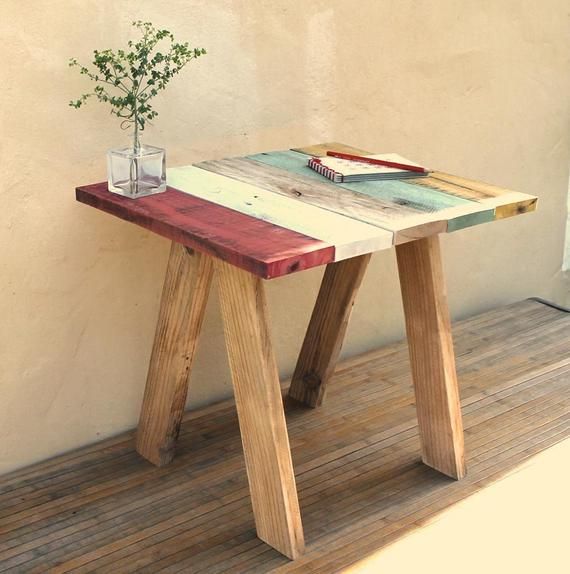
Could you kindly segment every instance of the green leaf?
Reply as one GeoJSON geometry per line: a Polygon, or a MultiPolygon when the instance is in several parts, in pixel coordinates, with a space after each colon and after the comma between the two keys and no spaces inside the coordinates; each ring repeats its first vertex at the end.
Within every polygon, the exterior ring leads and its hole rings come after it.
{"type": "Polygon", "coordinates": [[[207,53],[204,48],[190,48],[188,43],[176,43],[172,33],[165,29],[157,29],[152,22],[132,21],[132,26],[139,31],[140,37],[138,41],[128,40],[126,48],[115,51],[111,49],[94,50],[92,64],[94,71],[78,63],[77,59],[71,57],[68,63],[69,67],[78,67],[80,75],[85,75],[96,84],[92,93],[83,94],[78,100],[69,101],[69,106],[79,109],[89,97],[94,96],[100,101],[111,104],[111,113],[123,119],[126,124],[137,123],[140,129],[144,129],[146,121],[152,119],[158,115],[149,103],[189,61],[207,53]]]}

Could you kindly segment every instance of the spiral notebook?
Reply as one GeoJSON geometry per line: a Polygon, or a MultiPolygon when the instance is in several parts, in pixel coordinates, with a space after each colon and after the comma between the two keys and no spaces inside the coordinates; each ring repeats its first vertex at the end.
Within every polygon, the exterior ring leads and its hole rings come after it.
{"type": "MultiPolygon", "coordinates": [[[[379,180],[402,179],[424,177],[428,173],[420,173],[396,168],[337,158],[328,156],[322,157],[313,157],[308,162],[309,167],[320,174],[336,183],[379,180]]],[[[420,165],[394,153],[368,155],[365,157],[420,167],[420,165]]]]}

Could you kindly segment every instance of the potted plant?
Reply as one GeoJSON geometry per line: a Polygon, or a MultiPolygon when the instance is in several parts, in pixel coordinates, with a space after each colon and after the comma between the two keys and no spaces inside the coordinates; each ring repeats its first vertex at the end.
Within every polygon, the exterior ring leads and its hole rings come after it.
{"type": "Polygon", "coordinates": [[[156,117],[157,113],[151,105],[151,101],[186,64],[207,52],[202,48],[190,48],[188,43],[175,43],[172,32],[157,29],[149,22],[136,21],[131,24],[142,34],[138,41],[129,40],[126,49],[95,51],[91,69],[80,64],[73,57],[68,64],[79,69],[80,74],[85,75],[95,83],[94,90],[69,103],[73,108],[80,108],[91,97],[111,105],[111,113],[122,119],[121,127],[125,129],[132,128],[132,143],[127,147],[112,149],[107,152],[108,182],[109,191],[133,198],[140,197],[164,191],[166,187],[165,149],[141,144],[140,136],[148,122],[156,117]]]}

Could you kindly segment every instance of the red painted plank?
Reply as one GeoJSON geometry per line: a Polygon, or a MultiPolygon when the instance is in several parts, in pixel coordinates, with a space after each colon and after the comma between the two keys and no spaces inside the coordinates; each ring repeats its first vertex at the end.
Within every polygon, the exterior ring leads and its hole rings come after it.
{"type": "Polygon", "coordinates": [[[76,188],[77,200],[145,228],[174,241],[214,256],[266,279],[278,277],[334,261],[334,246],[302,234],[238,212],[169,187],[166,192],[133,200],[108,192],[106,182],[76,188]]]}

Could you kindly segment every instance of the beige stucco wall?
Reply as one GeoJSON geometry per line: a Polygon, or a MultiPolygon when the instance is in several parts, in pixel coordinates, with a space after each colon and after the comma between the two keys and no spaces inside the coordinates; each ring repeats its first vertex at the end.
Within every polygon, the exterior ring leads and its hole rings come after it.
{"type": "MultiPolygon", "coordinates": [[[[424,164],[540,196],[538,213],[457,233],[443,239],[452,314],[457,318],[532,295],[550,297],[563,291],[561,276],[569,155],[569,38],[568,1],[446,0],[275,1],[6,0],[2,1],[0,87],[0,473],[116,433],[136,425],[168,248],[168,241],[74,202],[74,186],[105,179],[104,150],[124,142],[118,123],[99,103],[77,112],[66,105],[85,88],[84,80],[66,67],[70,55],[87,61],[93,48],[115,47],[125,40],[132,19],[149,19],[210,52],[178,78],[158,104],[160,116],[144,140],[167,148],[170,165],[331,140],[381,151],[398,151],[424,164]]],[[[402,313],[393,251],[375,255],[355,310],[343,354],[350,355],[402,337],[402,313]]],[[[322,272],[315,270],[271,282],[268,287],[278,357],[283,377],[291,373],[322,272]]],[[[232,393],[216,299],[210,305],[192,382],[189,405],[202,404],[232,393]]]]}

